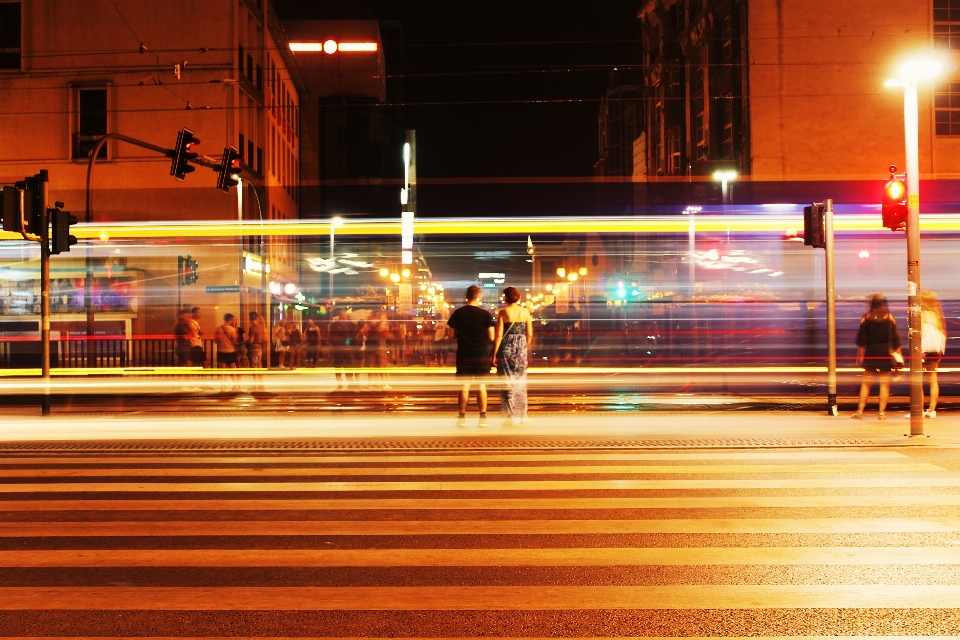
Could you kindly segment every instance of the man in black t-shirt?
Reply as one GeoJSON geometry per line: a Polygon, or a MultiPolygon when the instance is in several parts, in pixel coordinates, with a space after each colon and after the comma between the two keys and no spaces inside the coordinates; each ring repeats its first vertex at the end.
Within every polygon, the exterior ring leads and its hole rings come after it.
{"type": "Polygon", "coordinates": [[[489,426],[486,418],[487,392],[484,381],[492,366],[492,348],[494,336],[494,321],[492,315],[480,306],[482,291],[479,286],[473,285],[466,290],[464,306],[454,311],[447,322],[449,335],[457,340],[456,366],[457,378],[463,382],[459,397],[459,414],[456,426],[466,426],[466,413],[471,383],[478,382],[477,403],[480,414],[478,426],[482,427],[489,426]]]}

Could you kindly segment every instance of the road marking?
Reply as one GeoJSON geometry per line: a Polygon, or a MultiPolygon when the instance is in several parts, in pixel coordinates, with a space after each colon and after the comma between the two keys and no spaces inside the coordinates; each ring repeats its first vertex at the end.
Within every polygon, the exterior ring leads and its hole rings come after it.
{"type": "Polygon", "coordinates": [[[751,465],[702,464],[698,465],[603,465],[476,467],[348,467],[279,468],[271,467],[196,468],[192,467],[79,469],[50,468],[28,469],[0,469],[0,477],[104,477],[139,477],[212,476],[355,476],[520,475],[595,475],[603,474],[618,475],[726,474],[893,473],[945,472],[944,468],[929,463],[847,464],[751,465]]]}
{"type": "Polygon", "coordinates": [[[799,508],[871,507],[880,508],[929,507],[960,506],[960,494],[874,494],[807,496],[644,497],[538,498],[474,498],[374,499],[370,498],[281,500],[257,499],[224,500],[220,499],[177,500],[173,499],[138,500],[22,500],[0,501],[0,511],[31,512],[56,511],[284,511],[368,510],[373,511],[434,510],[556,510],[663,509],[772,508],[776,509],[799,508]]]}
{"type": "Polygon", "coordinates": [[[378,549],[296,549],[292,550],[254,549],[150,549],[0,551],[0,567],[30,568],[47,567],[420,567],[515,567],[526,566],[549,567],[751,565],[823,565],[838,566],[923,565],[960,565],[960,547],[749,547],[609,548],[378,549]]]}
{"type": "Polygon", "coordinates": [[[784,533],[809,534],[858,533],[911,533],[960,532],[960,518],[846,518],[806,519],[683,519],[661,520],[503,520],[367,521],[215,521],[205,520],[191,521],[17,522],[0,522],[0,537],[183,536],[297,536],[322,535],[377,536],[417,535],[499,535],[631,534],[747,534],[784,533]]]}
{"type": "Polygon", "coordinates": [[[893,451],[865,451],[844,449],[840,450],[766,451],[693,452],[617,452],[563,453],[545,452],[541,454],[515,453],[474,453],[461,455],[437,454],[400,455],[368,454],[344,455],[340,453],[328,455],[272,455],[268,450],[257,456],[199,456],[179,455],[127,456],[121,455],[79,456],[67,451],[63,456],[45,457],[20,456],[0,458],[0,466],[30,464],[68,464],[87,465],[110,464],[162,464],[177,463],[222,464],[318,463],[337,464],[387,462],[394,463],[475,462],[606,461],[677,460],[743,460],[768,459],[772,460],[865,459],[883,459],[898,460],[909,459],[908,455],[893,451]]]}
{"type": "Polygon", "coordinates": [[[251,611],[340,610],[415,611],[432,610],[455,611],[493,610],[523,611],[534,610],[620,610],[789,609],[821,608],[826,609],[868,608],[887,609],[960,609],[960,589],[955,585],[687,585],[615,587],[609,586],[389,587],[0,587],[0,610],[102,610],[251,611]]]}
{"type": "Polygon", "coordinates": [[[306,482],[107,482],[57,482],[0,484],[0,493],[167,492],[185,493],[228,492],[389,492],[422,491],[426,492],[487,491],[670,490],[715,489],[783,489],[960,487],[960,477],[936,477],[820,478],[747,479],[634,480],[628,479],[594,480],[501,480],[479,481],[346,482],[328,481],[306,482]]]}

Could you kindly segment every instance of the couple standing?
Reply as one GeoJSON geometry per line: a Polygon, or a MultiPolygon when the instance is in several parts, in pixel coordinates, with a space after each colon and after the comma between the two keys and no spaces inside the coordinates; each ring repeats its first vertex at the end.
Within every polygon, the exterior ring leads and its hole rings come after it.
{"type": "Polygon", "coordinates": [[[496,319],[480,305],[482,294],[480,287],[473,285],[468,288],[465,295],[466,304],[451,315],[447,323],[450,336],[457,338],[457,377],[462,383],[459,399],[459,414],[456,426],[466,426],[466,413],[471,383],[478,383],[477,402],[480,413],[478,427],[489,426],[486,416],[487,401],[486,380],[492,366],[496,366],[498,375],[502,377],[501,414],[504,422],[510,421],[514,425],[531,422],[527,415],[526,374],[529,350],[533,336],[532,320],[528,310],[519,304],[520,292],[514,287],[507,287],[503,292],[505,306],[498,311],[496,319]]]}

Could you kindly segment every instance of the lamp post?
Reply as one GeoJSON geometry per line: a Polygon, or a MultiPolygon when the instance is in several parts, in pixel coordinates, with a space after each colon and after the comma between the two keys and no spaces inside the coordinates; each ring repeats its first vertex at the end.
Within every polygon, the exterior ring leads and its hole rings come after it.
{"type": "Polygon", "coordinates": [[[938,75],[942,65],[936,60],[916,58],[906,62],[900,67],[897,79],[885,81],[885,86],[898,86],[904,89],[904,122],[908,211],[906,228],[907,238],[907,274],[908,332],[910,379],[910,436],[923,436],[923,403],[920,286],[921,280],[919,222],[919,171],[918,86],[919,82],[932,79],[938,75]]]}
{"type": "Polygon", "coordinates": [[[342,225],[344,221],[338,216],[332,218],[330,222],[330,242],[329,257],[331,265],[328,275],[329,275],[329,281],[330,299],[331,303],[335,300],[334,281],[334,275],[333,271],[335,267],[335,232],[336,228],[342,225]]]}
{"type": "Polygon", "coordinates": [[[729,204],[729,198],[728,183],[734,181],[738,176],[738,172],[734,170],[719,170],[714,172],[713,176],[714,180],[721,181],[722,202],[724,205],[729,204]]]}

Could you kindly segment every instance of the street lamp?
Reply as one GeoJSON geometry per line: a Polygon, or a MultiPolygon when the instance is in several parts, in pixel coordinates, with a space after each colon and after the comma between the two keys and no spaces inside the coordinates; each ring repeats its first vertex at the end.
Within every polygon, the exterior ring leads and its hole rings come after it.
{"type": "Polygon", "coordinates": [[[334,287],[334,275],[333,271],[335,267],[335,256],[334,252],[335,248],[335,229],[343,224],[342,218],[338,216],[331,218],[330,225],[330,246],[329,257],[331,265],[329,276],[330,301],[333,302],[335,298],[334,287]]]}
{"type": "Polygon", "coordinates": [[[940,73],[942,66],[939,60],[918,57],[906,61],[899,68],[897,78],[884,82],[887,87],[902,87],[904,91],[904,116],[907,188],[907,272],[909,363],[910,367],[910,436],[923,435],[922,346],[921,339],[921,310],[919,302],[921,275],[920,262],[919,213],[919,169],[918,82],[932,80],[940,73]]]}
{"type": "Polygon", "coordinates": [[[738,172],[735,170],[728,169],[726,170],[718,170],[713,173],[713,179],[721,182],[722,198],[722,203],[727,205],[729,200],[728,193],[728,182],[731,182],[738,178],[738,172]]]}

